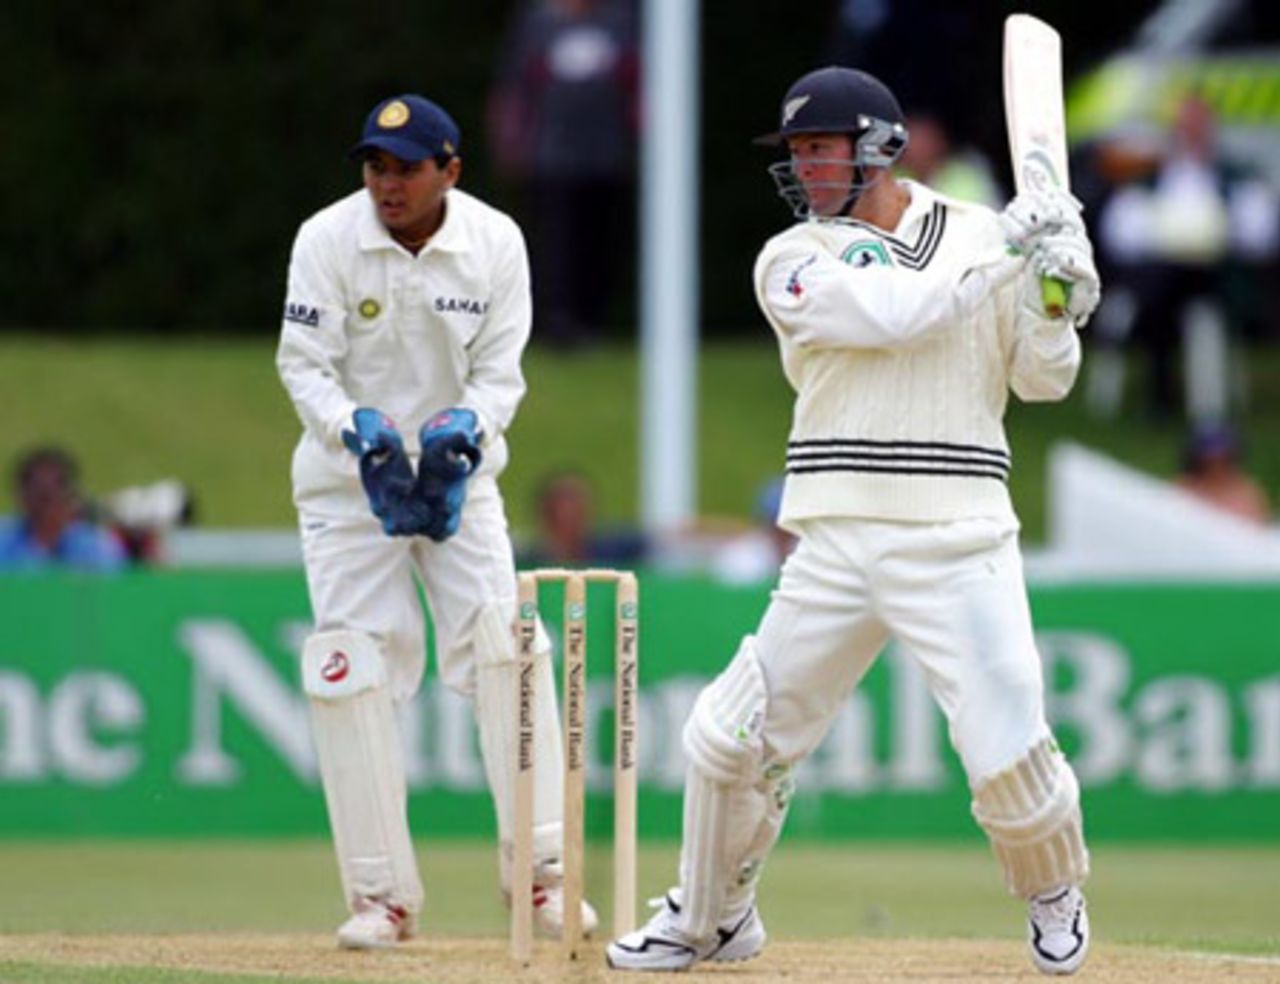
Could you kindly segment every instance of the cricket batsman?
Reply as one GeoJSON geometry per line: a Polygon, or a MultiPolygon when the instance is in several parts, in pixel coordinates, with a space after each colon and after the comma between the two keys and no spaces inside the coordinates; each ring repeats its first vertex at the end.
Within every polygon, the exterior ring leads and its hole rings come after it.
{"type": "Polygon", "coordinates": [[[1100,288],[1079,206],[1065,191],[1017,197],[1001,212],[945,197],[890,170],[909,140],[901,107],[886,86],[865,72],[832,66],[803,75],[784,95],[779,130],[760,140],[788,151],[770,171],[799,221],[764,244],[753,271],[757,300],[778,341],[785,375],[796,393],[779,524],[798,538],[760,625],[698,699],[682,734],[687,761],[680,879],[645,926],[607,946],[608,964],[625,970],[668,970],[752,958],[767,939],[755,897],[761,870],[781,830],[793,794],[793,768],[822,741],[839,710],[891,636],[921,665],[968,778],[973,816],[989,837],[1009,890],[1028,902],[1030,958],[1045,973],[1070,974],[1082,964],[1090,933],[1081,886],[1089,872],[1077,781],[1045,721],[1041,663],[1035,648],[1008,481],[1012,463],[1002,421],[1010,389],[1023,401],[1061,400],[1074,383],[1081,357],[1077,332],[1098,305],[1100,288]],[[1047,318],[1041,303],[1041,277],[1060,278],[1069,288],[1064,316],[1047,318]]]}
{"type": "MultiPolygon", "coordinates": [[[[350,156],[360,164],[364,187],[311,216],[300,228],[292,251],[277,365],[304,427],[291,466],[314,628],[302,651],[302,676],[349,918],[337,930],[338,945],[354,949],[388,948],[412,935],[424,898],[407,821],[405,775],[394,707],[417,693],[425,666],[425,620],[417,589],[421,585],[434,627],[438,672],[443,683],[472,700],[499,830],[500,882],[509,904],[535,906],[535,927],[557,937],[562,925],[562,753],[548,638],[540,632],[536,660],[538,683],[534,897],[509,898],[516,716],[513,635],[516,592],[513,554],[497,478],[509,459],[505,435],[526,388],[520,365],[532,318],[524,237],[512,219],[456,187],[462,170],[459,128],[444,109],[420,95],[401,95],[375,105],[350,156]]],[[[589,933],[598,918],[584,902],[583,925],[589,933]]]]}

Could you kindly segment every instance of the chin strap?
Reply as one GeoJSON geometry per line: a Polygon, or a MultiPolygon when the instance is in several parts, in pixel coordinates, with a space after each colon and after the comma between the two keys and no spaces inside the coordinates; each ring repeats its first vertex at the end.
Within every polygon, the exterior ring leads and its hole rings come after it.
{"type": "Polygon", "coordinates": [[[842,205],[839,214],[848,216],[852,211],[861,195],[868,186],[864,185],[865,171],[863,167],[859,165],[855,166],[849,194],[842,205]]]}
{"type": "Polygon", "coordinates": [[[842,205],[836,217],[846,218],[850,216],[853,209],[862,195],[881,181],[888,172],[888,168],[881,169],[879,174],[870,181],[864,183],[866,172],[864,165],[855,165],[849,193],[842,205]]]}

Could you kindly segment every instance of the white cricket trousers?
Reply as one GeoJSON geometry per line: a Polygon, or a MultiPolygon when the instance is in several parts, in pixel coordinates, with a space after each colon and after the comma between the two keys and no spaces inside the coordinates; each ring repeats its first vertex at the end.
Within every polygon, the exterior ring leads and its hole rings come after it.
{"type": "Polygon", "coordinates": [[[305,501],[298,503],[303,553],[316,632],[349,628],[369,633],[381,642],[394,700],[403,701],[417,692],[425,667],[425,623],[414,574],[421,580],[434,628],[438,675],[447,686],[464,695],[472,695],[475,687],[475,655],[472,650],[471,629],[476,615],[485,605],[497,603],[514,615],[516,590],[513,553],[500,492],[493,478],[479,476],[469,484],[460,531],[440,544],[424,537],[388,537],[364,504],[340,511],[310,508],[305,501]]]}
{"type": "Polygon", "coordinates": [[[951,741],[972,784],[1013,764],[1049,732],[1044,715],[1042,670],[1034,642],[1014,519],[972,519],[936,524],[915,524],[834,518],[805,521],[797,546],[783,566],[778,586],[758,630],[755,646],[769,696],[762,735],[766,760],[793,763],[810,753],[826,735],[835,716],[892,634],[907,656],[920,661],[933,696],[948,720],[951,741]]]}

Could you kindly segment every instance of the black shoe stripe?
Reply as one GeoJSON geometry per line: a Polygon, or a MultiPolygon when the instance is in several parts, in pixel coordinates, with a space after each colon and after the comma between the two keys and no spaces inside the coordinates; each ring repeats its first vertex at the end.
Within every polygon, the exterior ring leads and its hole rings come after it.
{"type": "Polygon", "coordinates": [[[1071,934],[1076,941],[1074,946],[1067,954],[1060,956],[1053,955],[1042,949],[1040,945],[1042,934],[1038,925],[1033,920],[1031,924],[1033,932],[1032,946],[1039,954],[1047,960],[1054,963],[1063,963],[1069,960],[1077,954],[1084,944],[1084,937],[1080,930],[1080,920],[1083,908],[1078,908],[1072,926],[1071,934]]]}
{"type": "Polygon", "coordinates": [[[615,941],[615,945],[618,949],[633,953],[642,953],[649,952],[652,946],[661,947],[673,952],[682,952],[696,955],[696,951],[691,947],[677,941],[662,938],[646,936],[641,944],[635,947],[624,944],[620,941],[615,941]]]}
{"type": "Polygon", "coordinates": [[[754,911],[750,906],[744,915],[735,925],[728,929],[718,928],[717,933],[719,938],[719,942],[715,949],[707,956],[710,957],[721,950],[736,937],[739,932],[746,924],[754,911]]]}
{"type": "MultiPolygon", "coordinates": [[[[636,954],[649,952],[653,946],[663,948],[672,953],[685,953],[697,957],[697,950],[681,942],[659,937],[645,936],[642,943],[638,946],[630,946],[625,944],[620,940],[615,941],[613,945],[623,951],[636,954]]],[[[666,903],[674,913],[678,914],[680,909],[669,892],[664,899],[666,903]]]]}
{"type": "MultiPolygon", "coordinates": [[[[738,933],[748,921],[754,911],[754,907],[749,907],[742,917],[735,925],[728,929],[717,927],[718,942],[715,948],[701,959],[710,959],[736,937],[738,933]]],[[[671,894],[667,893],[665,897],[665,902],[672,912],[678,915],[682,908],[676,903],[671,894]]],[[[695,953],[694,948],[684,947],[688,952],[695,953]]]]}

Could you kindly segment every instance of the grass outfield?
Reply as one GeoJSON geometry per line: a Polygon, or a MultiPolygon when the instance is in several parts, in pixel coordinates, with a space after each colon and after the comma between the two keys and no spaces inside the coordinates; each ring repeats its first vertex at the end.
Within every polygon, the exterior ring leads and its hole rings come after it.
{"type": "MultiPolygon", "coordinates": [[[[88,842],[0,842],[0,981],[63,981],[52,967],[73,957],[77,939],[98,939],[104,948],[135,938],[158,938],[203,939],[211,934],[298,935],[298,946],[331,948],[330,931],[342,917],[334,864],[328,842],[88,842]],[[43,934],[69,934],[46,952],[30,940],[57,939],[43,934]],[[50,965],[33,977],[28,967],[50,965]]],[[[761,909],[773,941],[961,940],[993,941],[998,952],[1017,952],[1024,909],[1003,893],[994,861],[981,845],[948,846],[870,845],[831,847],[784,842],[771,863],[761,894],[761,909]]],[[[1097,940],[1108,944],[1245,956],[1280,979],[1280,847],[1126,847],[1104,845],[1094,848],[1089,900],[1097,940]]],[[[418,844],[427,897],[423,928],[425,944],[468,938],[503,939],[507,924],[496,893],[494,852],[488,844],[449,841],[418,844]]],[[[640,856],[640,898],[661,894],[676,866],[674,847],[645,845],[640,856]]],[[[604,903],[609,899],[607,849],[593,847],[588,870],[589,894],[604,903]]],[[[214,978],[164,975],[146,978],[84,977],[94,984],[118,980],[193,982],[214,978]]]]}
{"type": "MultiPolygon", "coordinates": [[[[63,339],[11,334],[0,338],[7,406],[17,410],[0,434],[0,464],[34,442],[56,442],[71,448],[82,460],[90,493],[172,476],[186,481],[197,493],[200,524],[216,527],[293,525],[288,484],[288,457],[299,426],[274,372],[274,340],[63,339]]],[[[601,519],[627,523],[637,516],[637,356],[633,348],[614,347],[568,356],[532,348],[525,361],[530,390],[512,432],[513,459],[503,481],[514,529],[523,532],[532,528],[531,504],[538,479],[550,468],[573,464],[591,474],[599,490],[601,519]]],[[[748,517],[756,488],[782,468],[792,398],[771,343],[703,345],[699,381],[699,503],[702,515],[748,517]]],[[[1025,406],[1012,400],[1007,422],[1016,462],[1012,486],[1031,543],[1044,538],[1044,458],[1051,442],[1072,437],[1160,475],[1174,472],[1181,436],[1176,423],[1152,423],[1136,412],[1103,424],[1087,415],[1080,388],[1064,405],[1025,406]]],[[[1266,350],[1249,357],[1253,405],[1248,421],[1252,467],[1276,498],[1280,490],[1280,399],[1280,354],[1266,350]]],[[[13,507],[8,482],[0,483],[0,513],[13,507]]]]}
{"type": "MultiPolygon", "coordinates": [[[[343,916],[335,866],[327,840],[249,842],[0,842],[0,933],[63,932],[74,933],[313,932],[333,928],[343,916]]],[[[772,858],[760,897],[768,929],[775,938],[819,939],[839,936],[1020,938],[1022,906],[1003,892],[996,864],[984,845],[865,845],[830,847],[784,842],[772,858]]],[[[1182,948],[1280,954],[1280,847],[1142,848],[1104,845],[1094,848],[1089,903],[1099,934],[1112,941],[1182,948]]],[[[443,936],[493,936],[506,932],[505,914],[497,900],[495,853],[487,843],[464,841],[420,842],[419,861],[426,889],[424,933],[443,936]]],[[[645,844],[639,866],[640,900],[662,894],[677,869],[674,846],[645,844]]],[[[607,848],[592,846],[588,867],[589,893],[608,909],[610,857],[607,848]]]]}

